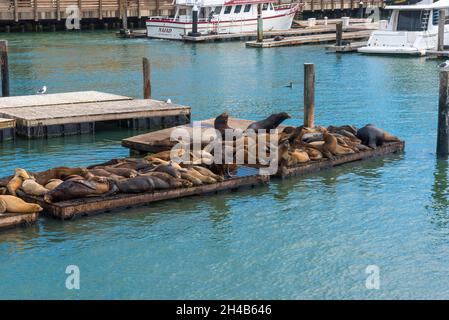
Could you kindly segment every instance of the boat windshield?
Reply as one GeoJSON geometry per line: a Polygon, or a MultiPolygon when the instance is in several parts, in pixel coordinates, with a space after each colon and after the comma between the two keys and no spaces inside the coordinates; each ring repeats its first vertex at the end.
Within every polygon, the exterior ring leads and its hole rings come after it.
{"type": "Polygon", "coordinates": [[[399,11],[398,16],[397,31],[422,31],[427,29],[427,20],[423,19],[424,15],[424,10],[412,10],[408,11],[399,11]]]}

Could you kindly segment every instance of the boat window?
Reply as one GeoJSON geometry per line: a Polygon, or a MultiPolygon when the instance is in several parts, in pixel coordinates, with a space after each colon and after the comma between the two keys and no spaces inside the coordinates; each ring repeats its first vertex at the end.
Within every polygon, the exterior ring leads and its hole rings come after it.
{"type": "Polygon", "coordinates": [[[423,10],[413,10],[409,11],[399,11],[398,18],[397,27],[397,31],[421,31],[427,29],[429,11],[427,11],[427,16],[425,15],[423,10]]]}
{"type": "Polygon", "coordinates": [[[222,6],[217,6],[216,8],[215,6],[214,13],[218,15],[219,15],[222,9],[222,6]]]}
{"type": "Polygon", "coordinates": [[[237,5],[234,10],[235,15],[236,14],[240,13],[242,6],[243,5],[237,5]]]}
{"type": "Polygon", "coordinates": [[[270,10],[274,10],[273,5],[271,2],[269,5],[270,10]]]}
{"type": "Polygon", "coordinates": [[[246,4],[244,8],[244,12],[249,12],[251,9],[251,4],[246,4]]]}
{"type": "Polygon", "coordinates": [[[262,6],[262,10],[264,10],[264,11],[268,9],[268,3],[264,3],[262,6]]]}
{"type": "Polygon", "coordinates": [[[231,10],[232,10],[232,6],[226,6],[224,12],[224,14],[230,14],[231,10]]]}

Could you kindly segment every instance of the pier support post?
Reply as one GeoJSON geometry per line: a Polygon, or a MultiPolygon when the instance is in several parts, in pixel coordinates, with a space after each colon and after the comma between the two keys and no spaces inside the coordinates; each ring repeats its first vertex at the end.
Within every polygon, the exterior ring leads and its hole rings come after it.
{"type": "Polygon", "coordinates": [[[436,152],[438,158],[446,158],[449,154],[449,103],[448,99],[449,79],[449,71],[443,70],[440,73],[439,95],[438,116],[437,148],[436,152]]]}
{"type": "Polygon", "coordinates": [[[123,4],[122,15],[122,26],[125,31],[128,29],[127,20],[128,20],[127,13],[128,13],[127,0],[122,0],[123,4]]]}
{"type": "Polygon", "coordinates": [[[360,1],[359,4],[359,12],[360,18],[364,18],[364,14],[363,1],[360,1]]]}
{"type": "Polygon", "coordinates": [[[151,88],[150,69],[150,63],[148,59],[144,57],[143,60],[143,93],[144,99],[151,99],[151,88]]]}
{"type": "Polygon", "coordinates": [[[198,32],[198,8],[195,4],[192,9],[192,31],[187,34],[190,36],[196,37],[201,35],[202,34],[198,32]]]}
{"type": "Polygon", "coordinates": [[[310,63],[305,63],[304,66],[304,126],[312,128],[314,127],[314,119],[315,97],[314,93],[315,91],[315,79],[314,64],[310,63]]]}
{"type": "Polygon", "coordinates": [[[342,41],[343,29],[343,23],[341,22],[337,22],[336,25],[336,46],[341,46],[342,41]]]}
{"type": "Polygon", "coordinates": [[[1,70],[2,92],[2,96],[5,97],[9,96],[9,76],[8,55],[8,42],[5,40],[1,40],[0,43],[0,52],[1,70]]]}
{"type": "Polygon", "coordinates": [[[257,42],[263,42],[263,37],[264,39],[263,32],[263,26],[262,9],[262,5],[260,2],[257,6],[257,42]]]}
{"type": "Polygon", "coordinates": [[[445,11],[444,9],[440,9],[439,11],[438,26],[438,45],[437,50],[439,51],[443,51],[444,49],[444,37],[445,17],[445,11]]]}

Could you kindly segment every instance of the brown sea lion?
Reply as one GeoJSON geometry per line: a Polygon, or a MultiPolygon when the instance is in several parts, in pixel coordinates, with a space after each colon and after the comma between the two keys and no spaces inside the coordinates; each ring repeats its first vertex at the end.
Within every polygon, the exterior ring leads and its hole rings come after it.
{"type": "Polygon", "coordinates": [[[37,173],[34,176],[36,180],[36,182],[40,184],[40,185],[44,185],[48,183],[49,180],[54,179],[58,179],[65,180],[65,178],[71,175],[79,175],[84,176],[87,172],[88,171],[84,168],[76,168],[62,167],[59,167],[37,173]]]}
{"type": "Polygon", "coordinates": [[[29,195],[38,196],[42,196],[49,191],[49,190],[44,187],[36,182],[35,180],[31,179],[28,179],[24,180],[21,186],[21,190],[24,192],[29,195]]]}
{"type": "Polygon", "coordinates": [[[62,183],[63,183],[63,180],[57,179],[51,179],[44,187],[49,190],[53,190],[54,189],[62,183]]]}
{"type": "Polygon", "coordinates": [[[181,178],[181,176],[179,172],[172,164],[172,163],[167,164],[169,165],[162,165],[164,164],[158,165],[157,165],[155,169],[150,171],[151,172],[163,172],[167,173],[176,178],[181,178]]]}
{"type": "Polygon", "coordinates": [[[401,140],[395,136],[394,136],[382,129],[378,128],[371,124],[369,124],[364,127],[358,130],[356,136],[361,140],[363,145],[367,146],[374,149],[378,146],[382,146],[386,142],[400,142],[401,140]]]}
{"type": "Polygon", "coordinates": [[[222,181],[224,180],[223,176],[218,175],[214,173],[210,170],[204,167],[198,166],[193,166],[192,168],[197,171],[201,174],[205,176],[207,176],[211,177],[217,181],[222,181]]]}
{"type": "Polygon", "coordinates": [[[125,177],[117,175],[114,174],[104,169],[98,168],[94,168],[96,169],[90,169],[88,170],[89,174],[100,177],[105,177],[109,178],[113,180],[118,180],[125,179],[125,177]]]}
{"type": "Polygon", "coordinates": [[[111,182],[102,180],[98,181],[92,180],[66,180],[54,189],[46,193],[44,197],[44,200],[49,203],[64,201],[74,199],[96,196],[106,196],[114,193],[118,190],[113,182],[111,182]]]}
{"type": "Polygon", "coordinates": [[[181,172],[181,178],[186,180],[190,182],[195,186],[198,186],[203,184],[201,180],[193,176],[186,172],[181,172]]]}
{"type": "Polygon", "coordinates": [[[228,125],[229,116],[227,112],[224,112],[215,118],[214,123],[214,128],[220,132],[221,134],[223,139],[225,138],[225,134],[227,130],[231,130],[229,131],[232,132],[235,130],[228,125]]]}
{"type": "Polygon", "coordinates": [[[170,187],[168,183],[155,177],[144,175],[139,175],[139,176],[132,178],[116,181],[115,183],[118,189],[122,193],[141,193],[155,190],[156,189],[164,189],[165,185],[168,189],[170,187]]]}
{"type": "Polygon", "coordinates": [[[6,187],[10,195],[16,196],[16,192],[22,185],[24,180],[30,179],[30,176],[26,170],[20,168],[16,168],[14,177],[9,181],[6,187]]]}
{"type": "Polygon", "coordinates": [[[249,125],[246,130],[253,130],[256,132],[263,129],[267,130],[275,129],[285,120],[291,118],[289,114],[285,112],[280,112],[282,113],[273,114],[271,115],[267,118],[263,120],[255,122],[249,125]]]}
{"type": "Polygon", "coordinates": [[[0,213],[32,213],[39,212],[43,210],[43,208],[37,204],[28,203],[17,197],[9,195],[0,195],[0,213]]]}
{"type": "Polygon", "coordinates": [[[310,158],[307,152],[298,149],[294,149],[290,154],[290,160],[289,164],[292,165],[296,165],[300,163],[305,163],[310,161],[310,158]]]}
{"type": "Polygon", "coordinates": [[[192,168],[189,168],[187,172],[188,174],[200,180],[201,180],[202,183],[211,184],[216,183],[217,181],[217,180],[209,176],[202,175],[202,174],[192,168]]]}
{"type": "Polygon", "coordinates": [[[173,155],[178,156],[176,157],[182,158],[185,153],[185,150],[183,149],[177,149],[175,150],[169,150],[160,152],[155,154],[151,154],[145,157],[146,160],[150,162],[156,161],[159,160],[170,161],[171,159],[172,153],[173,151],[173,155]]]}
{"type": "Polygon", "coordinates": [[[305,146],[316,149],[322,153],[325,157],[329,159],[333,159],[335,155],[341,155],[353,153],[355,152],[351,149],[339,145],[336,139],[332,134],[328,133],[326,129],[323,129],[323,139],[325,141],[321,144],[305,143],[305,146]]]}
{"type": "Polygon", "coordinates": [[[172,189],[173,188],[189,187],[193,185],[191,182],[183,179],[178,179],[167,173],[163,172],[147,172],[149,173],[142,174],[140,175],[147,176],[156,177],[161,179],[168,183],[172,189]]]}

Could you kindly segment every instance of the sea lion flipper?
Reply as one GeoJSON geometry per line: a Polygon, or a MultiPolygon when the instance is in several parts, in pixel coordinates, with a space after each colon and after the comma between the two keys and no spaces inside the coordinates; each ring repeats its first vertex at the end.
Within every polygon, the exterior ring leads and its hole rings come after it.
{"type": "Polygon", "coordinates": [[[4,200],[0,199],[0,213],[5,213],[7,209],[6,202],[4,200]]]}

